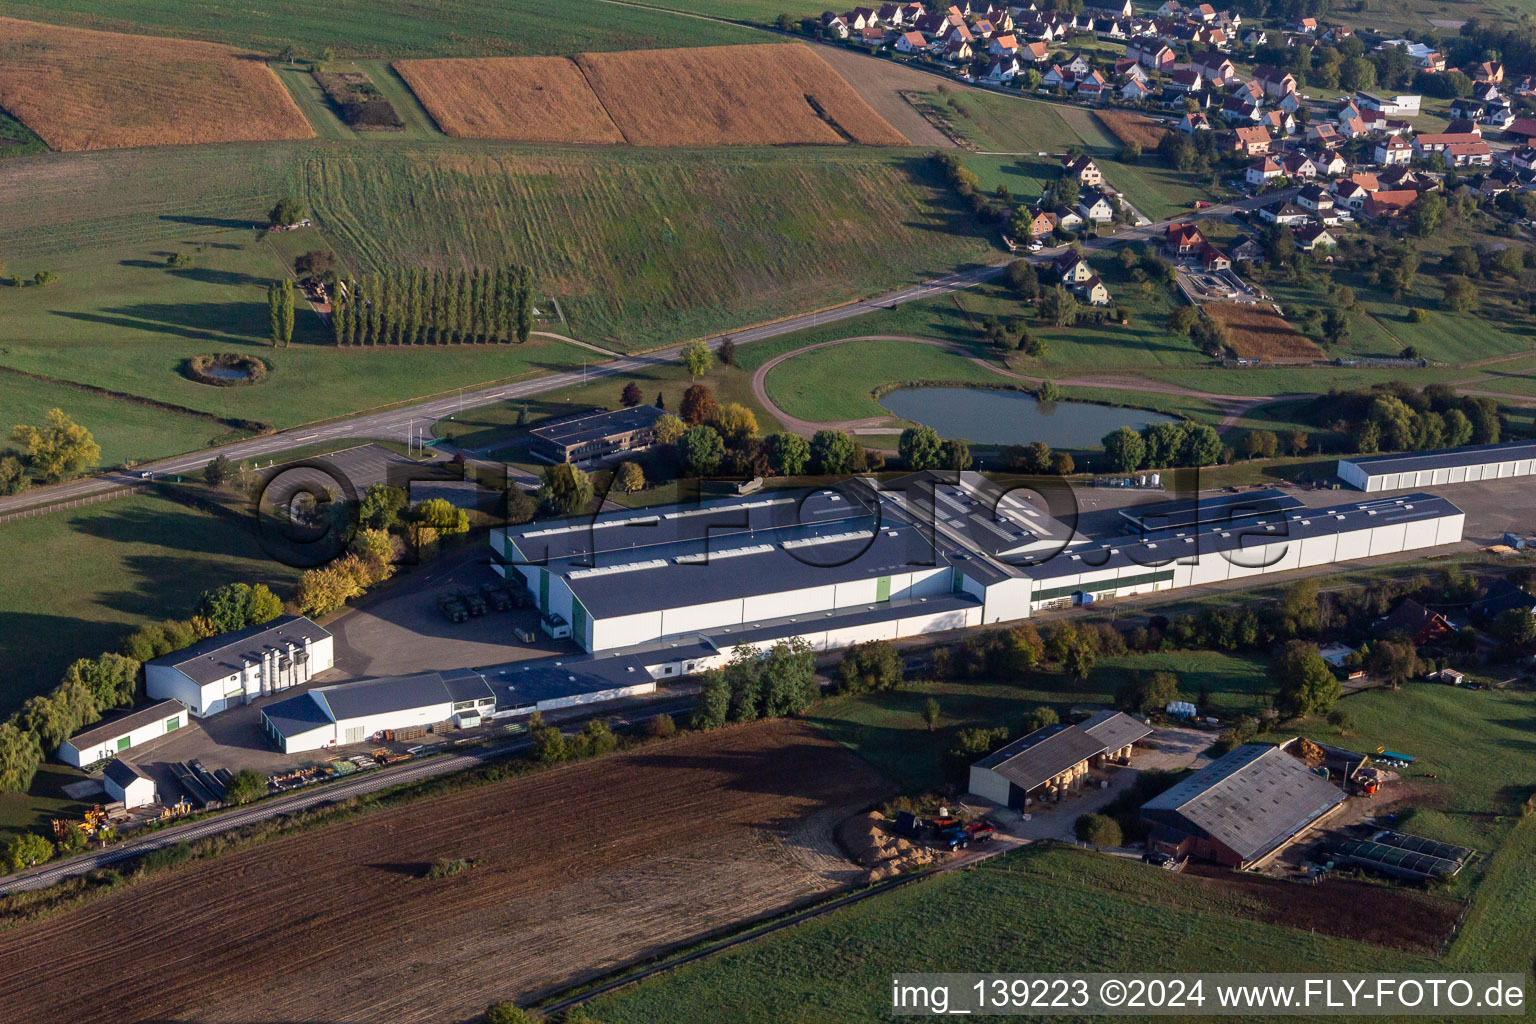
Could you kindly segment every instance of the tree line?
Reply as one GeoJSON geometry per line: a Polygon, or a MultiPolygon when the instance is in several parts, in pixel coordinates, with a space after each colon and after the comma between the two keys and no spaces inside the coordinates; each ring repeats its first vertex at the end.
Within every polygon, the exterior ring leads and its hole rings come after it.
{"type": "Polygon", "coordinates": [[[332,330],[335,344],[342,346],[405,345],[527,341],[533,329],[532,279],[527,266],[472,269],[397,269],[338,281],[333,295],[332,330]]]}
{"type": "Polygon", "coordinates": [[[264,584],[230,583],[200,595],[197,613],[187,619],[146,624],[124,639],[118,651],[76,660],[66,670],[59,684],[49,693],[28,698],[17,712],[0,725],[0,792],[26,792],[47,753],[109,711],[133,704],[139,695],[142,664],[220,633],[270,621],[282,612],[282,603],[264,584]]]}

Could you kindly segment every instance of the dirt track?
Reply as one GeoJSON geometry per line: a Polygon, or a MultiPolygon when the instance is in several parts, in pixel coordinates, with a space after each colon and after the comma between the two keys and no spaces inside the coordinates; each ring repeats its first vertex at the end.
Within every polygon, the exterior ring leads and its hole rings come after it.
{"type": "Polygon", "coordinates": [[[611,757],[365,816],[168,873],[83,908],[0,935],[0,955],[7,965],[0,994],[11,1020],[128,1023],[141,1021],[449,1021],[470,1018],[492,1000],[551,990],[849,881],[852,873],[800,824],[808,815],[826,824],[884,794],[888,785],[856,758],[796,723],[777,721],[652,745],[630,755],[611,757]],[[438,857],[466,857],[475,865],[455,877],[432,881],[418,877],[438,857]]]}

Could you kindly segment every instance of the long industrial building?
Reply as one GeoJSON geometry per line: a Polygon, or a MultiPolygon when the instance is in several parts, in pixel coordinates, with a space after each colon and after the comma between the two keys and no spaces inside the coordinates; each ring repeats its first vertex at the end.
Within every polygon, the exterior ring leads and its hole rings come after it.
{"type": "Polygon", "coordinates": [[[120,753],[187,726],[187,709],[176,699],[166,699],[133,711],[108,717],[64,741],[57,750],[58,759],[78,768],[112,758],[120,753]]]}
{"type": "Polygon", "coordinates": [[[381,731],[436,726],[458,719],[461,724],[471,719],[476,723],[495,709],[496,697],[481,674],[467,669],[383,678],[313,688],[303,694],[265,707],[261,713],[262,728],[278,749],[287,754],[365,742],[381,731]]]}
{"type": "Polygon", "coordinates": [[[974,474],[965,474],[958,484],[938,483],[924,474],[901,479],[881,489],[860,480],[846,481],[835,491],[769,491],[746,497],[494,530],[491,539],[499,573],[523,577],[536,599],[544,630],[594,653],[671,646],[695,652],[690,669],[717,663],[737,647],[800,636],[818,650],[1022,619],[1041,609],[1252,577],[1460,542],[1465,515],[1449,501],[1426,493],[1358,501],[1313,510],[1279,491],[1150,506],[1088,524],[1058,517],[974,474]]]}
{"type": "Polygon", "coordinates": [[[1523,477],[1536,473],[1536,442],[1521,441],[1497,444],[1469,446],[1426,452],[1409,452],[1339,460],[1337,474],[1341,480],[1363,491],[1376,492],[1523,477]]]}

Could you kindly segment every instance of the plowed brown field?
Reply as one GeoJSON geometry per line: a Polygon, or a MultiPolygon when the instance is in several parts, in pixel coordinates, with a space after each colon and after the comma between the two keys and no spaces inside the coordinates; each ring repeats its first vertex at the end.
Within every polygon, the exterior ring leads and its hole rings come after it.
{"type": "Polygon", "coordinates": [[[436,59],[398,61],[394,66],[441,128],[449,136],[541,142],[620,143],[624,140],[578,67],[567,57],[531,57],[527,58],[436,59]]]}
{"type": "Polygon", "coordinates": [[[579,54],[575,59],[617,126],[630,144],[645,146],[836,144],[849,141],[871,145],[906,145],[908,141],[868,105],[826,62],[802,44],[765,44],[759,45],[579,54]]]}
{"type": "Polygon", "coordinates": [[[381,811],[160,874],[81,908],[0,934],[0,1003],[8,1020],[134,1023],[138,1022],[372,1021],[394,1023],[465,1020],[492,1000],[551,990],[851,880],[824,848],[834,822],[887,792],[888,786],[860,760],[796,722],[772,721],[649,745],[639,750],[381,811]],[[469,858],[471,869],[438,881],[421,878],[422,869],[441,856],[469,858]]]}
{"type": "Polygon", "coordinates": [[[287,91],[258,56],[217,44],[71,28],[0,18],[0,106],[19,119],[54,149],[67,151],[154,145],[309,138],[315,133],[287,91]]]}
{"type": "Polygon", "coordinates": [[[1209,303],[1202,307],[1203,312],[1228,327],[1232,351],[1239,357],[1277,361],[1311,361],[1323,353],[1315,343],[1295,330],[1288,321],[1267,306],[1230,303],[1209,303]]]}

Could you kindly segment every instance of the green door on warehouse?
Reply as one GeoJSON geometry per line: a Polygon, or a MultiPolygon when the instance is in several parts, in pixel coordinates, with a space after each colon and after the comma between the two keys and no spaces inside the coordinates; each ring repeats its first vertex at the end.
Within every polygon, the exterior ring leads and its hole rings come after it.
{"type": "Polygon", "coordinates": [[[891,576],[886,575],[878,578],[877,583],[877,592],[876,599],[877,603],[887,602],[891,599],[892,580],[891,576]]]}
{"type": "Polygon", "coordinates": [[[541,613],[547,614],[549,607],[549,573],[545,570],[540,568],[539,573],[540,580],[539,595],[539,609],[541,613]]]}

